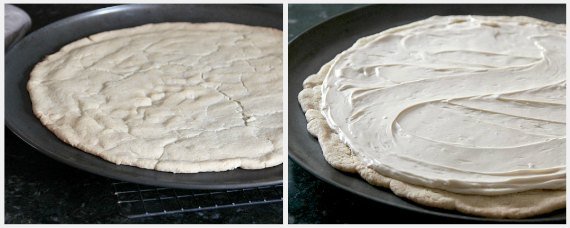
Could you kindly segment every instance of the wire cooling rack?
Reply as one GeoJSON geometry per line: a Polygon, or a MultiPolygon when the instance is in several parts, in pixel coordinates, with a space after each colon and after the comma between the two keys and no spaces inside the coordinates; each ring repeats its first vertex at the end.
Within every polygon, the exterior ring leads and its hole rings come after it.
{"type": "Polygon", "coordinates": [[[282,184],[251,188],[227,190],[196,190],[176,189],[142,185],[126,182],[116,182],[112,183],[117,200],[120,214],[129,218],[136,218],[170,214],[188,212],[197,212],[207,210],[247,206],[282,202],[283,188],[282,184]]]}

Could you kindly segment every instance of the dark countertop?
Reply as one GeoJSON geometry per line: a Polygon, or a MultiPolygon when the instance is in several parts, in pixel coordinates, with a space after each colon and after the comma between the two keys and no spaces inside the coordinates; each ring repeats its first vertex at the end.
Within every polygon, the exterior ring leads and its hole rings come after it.
{"type": "MultiPolygon", "coordinates": [[[[289,224],[298,223],[304,224],[321,223],[331,224],[346,223],[366,223],[370,224],[385,223],[389,224],[408,223],[416,224],[421,223],[467,223],[463,220],[451,219],[428,215],[401,209],[372,201],[343,190],[324,182],[305,170],[289,158],[288,169],[288,208],[289,212],[288,219],[289,224]]],[[[288,23],[289,32],[288,37],[290,41],[304,31],[334,16],[363,6],[364,5],[331,5],[289,4],[288,9],[289,18],[288,23]]]]}
{"type": "MultiPolygon", "coordinates": [[[[28,145],[11,132],[7,127],[5,130],[5,223],[9,224],[14,223],[277,223],[282,224],[283,204],[279,203],[213,210],[200,212],[193,212],[143,218],[129,219],[119,214],[119,209],[112,184],[117,181],[82,171],[60,163],[40,153],[28,145]]],[[[83,12],[109,6],[103,5],[17,5],[30,15],[32,19],[32,30],[38,29],[57,20],[83,12]]]]}

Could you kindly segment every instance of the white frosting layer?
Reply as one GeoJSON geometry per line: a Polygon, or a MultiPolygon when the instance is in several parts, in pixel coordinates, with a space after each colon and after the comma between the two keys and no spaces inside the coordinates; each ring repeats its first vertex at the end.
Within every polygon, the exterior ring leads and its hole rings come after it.
{"type": "Polygon", "coordinates": [[[322,89],[322,112],[331,127],[365,164],[383,175],[414,184],[468,194],[495,195],[535,189],[565,189],[565,90],[565,25],[559,25],[525,17],[438,16],[385,31],[359,40],[353,46],[336,57],[325,77],[322,89]]]}

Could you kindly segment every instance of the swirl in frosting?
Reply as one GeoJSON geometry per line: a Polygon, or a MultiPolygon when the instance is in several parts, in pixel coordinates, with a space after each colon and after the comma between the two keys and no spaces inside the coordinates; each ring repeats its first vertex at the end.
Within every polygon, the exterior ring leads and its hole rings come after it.
{"type": "Polygon", "coordinates": [[[437,16],[392,29],[359,40],[349,49],[338,55],[333,61],[323,83],[321,110],[329,125],[364,163],[383,175],[413,184],[466,194],[495,195],[538,189],[565,189],[565,95],[566,91],[565,70],[565,25],[551,23],[527,17],[437,16]]]}

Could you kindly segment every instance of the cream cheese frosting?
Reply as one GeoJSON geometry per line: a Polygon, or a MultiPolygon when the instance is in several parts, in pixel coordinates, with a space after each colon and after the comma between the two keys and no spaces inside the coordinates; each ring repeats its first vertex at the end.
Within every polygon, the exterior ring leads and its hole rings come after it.
{"type": "Polygon", "coordinates": [[[428,19],[391,29],[359,40],[349,49],[341,53],[332,61],[322,86],[321,111],[329,125],[366,165],[383,175],[413,184],[464,194],[495,195],[538,189],[565,189],[565,126],[565,94],[566,90],[565,59],[565,26],[526,17],[436,16],[428,19]]]}

